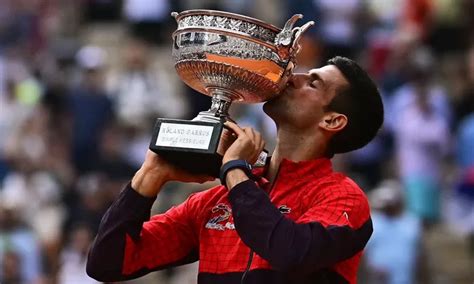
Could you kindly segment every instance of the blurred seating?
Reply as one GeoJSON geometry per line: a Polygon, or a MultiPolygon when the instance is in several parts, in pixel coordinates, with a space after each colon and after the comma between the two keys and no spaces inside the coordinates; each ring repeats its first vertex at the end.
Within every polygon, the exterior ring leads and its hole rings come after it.
{"type": "MultiPolygon", "coordinates": [[[[472,192],[474,89],[474,30],[470,13],[473,1],[421,0],[384,1],[372,0],[223,1],[213,0],[146,1],[0,0],[0,283],[95,283],[83,271],[87,248],[104,212],[143,161],[151,135],[151,127],[157,117],[190,118],[210,106],[209,98],[190,90],[176,77],[171,56],[171,33],[176,27],[170,11],[196,8],[211,8],[243,13],[281,26],[290,15],[299,13],[316,22],[302,42],[303,51],[299,56],[299,73],[323,64],[327,58],[337,54],[352,57],[366,67],[377,81],[384,96],[386,109],[386,124],[375,141],[359,151],[337,157],[337,165],[360,183],[369,194],[378,194],[381,181],[391,178],[401,184],[403,194],[395,195],[405,209],[392,216],[373,200],[375,232],[367,251],[366,267],[361,274],[361,283],[398,283],[389,275],[405,272],[403,283],[472,283],[469,261],[473,262],[472,192]],[[424,268],[424,277],[416,277],[415,268],[424,268]],[[424,260],[414,259],[422,247],[425,255],[424,260]],[[390,259],[399,266],[384,267],[390,259]]],[[[274,127],[258,105],[236,105],[232,108],[233,116],[239,123],[253,126],[263,133],[271,150],[274,143],[274,127]]],[[[155,203],[154,212],[165,210],[206,185],[169,184],[155,203]]],[[[190,278],[181,268],[143,278],[129,283],[188,283],[190,278]]]]}

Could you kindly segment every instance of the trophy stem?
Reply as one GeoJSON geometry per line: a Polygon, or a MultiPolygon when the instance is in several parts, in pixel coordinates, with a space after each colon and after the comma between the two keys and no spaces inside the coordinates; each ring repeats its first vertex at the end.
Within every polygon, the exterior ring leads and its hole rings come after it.
{"type": "Polygon", "coordinates": [[[208,92],[212,95],[212,102],[211,106],[209,110],[200,112],[197,117],[192,120],[194,121],[222,122],[227,120],[234,121],[230,119],[228,111],[235,95],[233,92],[222,88],[208,88],[208,92]]]}

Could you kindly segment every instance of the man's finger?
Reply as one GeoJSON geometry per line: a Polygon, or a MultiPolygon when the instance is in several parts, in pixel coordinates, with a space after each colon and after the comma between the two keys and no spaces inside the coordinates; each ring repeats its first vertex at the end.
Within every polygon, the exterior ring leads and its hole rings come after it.
{"type": "Polygon", "coordinates": [[[247,136],[251,141],[255,141],[255,136],[252,128],[246,127],[244,128],[243,129],[243,130],[247,136]]]}
{"type": "Polygon", "coordinates": [[[262,141],[257,141],[254,146],[255,151],[257,154],[257,158],[258,156],[262,151],[263,149],[262,145],[262,141]]]}
{"type": "Polygon", "coordinates": [[[262,135],[258,132],[256,130],[255,135],[255,141],[257,145],[263,140],[263,139],[262,135]]]}
{"type": "Polygon", "coordinates": [[[223,124],[226,126],[232,130],[233,130],[236,135],[237,133],[237,136],[241,136],[241,135],[246,133],[236,124],[232,122],[228,121],[227,121],[223,124]]]}

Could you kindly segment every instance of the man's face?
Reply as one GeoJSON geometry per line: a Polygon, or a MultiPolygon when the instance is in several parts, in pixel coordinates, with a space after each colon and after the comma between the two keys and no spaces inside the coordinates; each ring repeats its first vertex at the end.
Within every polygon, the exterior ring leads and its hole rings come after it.
{"type": "Polygon", "coordinates": [[[321,68],[312,69],[306,73],[297,73],[292,75],[288,82],[287,86],[278,97],[267,102],[264,106],[264,110],[268,115],[274,119],[277,124],[284,123],[288,123],[298,128],[307,128],[316,125],[322,120],[325,113],[324,109],[332,100],[336,95],[338,90],[349,84],[343,75],[335,65],[327,65],[321,68]]]}

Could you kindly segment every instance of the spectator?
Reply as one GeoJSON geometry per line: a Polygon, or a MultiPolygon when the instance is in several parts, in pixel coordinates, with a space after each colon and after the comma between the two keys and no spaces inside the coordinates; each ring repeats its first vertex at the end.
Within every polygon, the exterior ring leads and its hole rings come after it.
{"type": "Polygon", "coordinates": [[[48,113],[39,105],[29,118],[24,122],[19,130],[11,137],[6,149],[11,170],[5,178],[2,189],[2,196],[15,203],[23,220],[27,220],[27,225],[33,229],[45,254],[45,260],[48,268],[54,267],[56,260],[55,254],[62,238],[61,231],[61,226],[64,216],[63,205],[61,201],[62,194],[61,189],[60,176],[56,174],[67,169],[57,169],[55,158],[56,150],[51,141],[49,136],[51,132],[48,128],[48,113]]]}
{"type": "Polygon", "coordinates": [[[384,166],[386,161],[386,157],[389,156],[390,144],[390,139],[386,130],[382,129],[376,137],[368,144],[364,147],[351,153],[346,154],[348,170],[350,173],[351,177],[367,191],[372,190],[376,185],[380,183],[382,178],[384,175],[384,166]]]}
{"type": "Polygon", "coordinates": [[[166,72],[163,63],[156,67],[152,66],[153,56],[152,47],[144,40],[137,38],[130,38],[123,50],[123,60],[119,69],[110,76],[108,81],[109,91],[112,96],[115,111],[119,124],[124,128],[127,141],[125,148],[125,159],[134,166],[139,166],[144,157],[144,150],[148,148],[151,137],[151,129],[157,117],[173,118],[183,118],[187,116],[188,102],[177,90],[172,77],[166,72]]]}
{"type": "Polygon", "coordinates": [[[417,262],[422,234],[421,233],[421,224],[416,216],[405,210],[401,186],[397,181],[387,181],[381,182],[381,185],[372,192],[370,196],[371,205],[373,210],[372,214],[372,218],[374,226],[374,233],[367,246],[365,256],[368,268],[369,283],[378,284],[406,284],[415,283],[415,273],[417,269],[417,262]]]}
{"type": "Polygon", "coordinates": [[[474,261],[474,166],[472,166],[460,174],[459,182],[455,186],[454,191],[451,195],[448,201],[448,214],[447,214],[450,226],[454,231],[467,238],[469,245],[468,253],[471,261],[474,261]]]}
{"type": "MultiPolygon", "coordinates": [[[[474,149],[473,145],[474,141],[474,99],[467,97],[463,109],[465,112],[461,121],[457,129],[457,145],[456,149],[457,163],[459,171],[459,179],[449,200],[448,213],[449,220],[454,230],[465,236],[469,239],[470,250],[469,250],[471,261],[474,261],[474,149]]],[[[469,71],[468,75],[471,79],[469,88],[473,88],[474,76],[474,48],[468,54],[468,59],[469,71]]]]}
{"type": "Polygon", "coordinates": [[[361,17],[363,10],[363,2],[359,0],[342,0],[338,1],[324,0],[314,0],[314,3],[321,16],[318,20],[321,33],[321,38],[324,48],[323,63],[328,59],[338,55],[347,57],[354,58],[358,49],[361,30],[360,29],[361,17]]]}
{"type": "Polygon", "coordinates": [[[58,278],[58,284],[69,284],[78,283],[85,284],[100,283],[86,275],[85,271],[88,248],[92,241],[92,231],[88,226],[79,224],[73,227],[69,234],[69,239],[61,254],[61,265],[58,278]]]}
{"type": "Polygon", "coordinates": [[[154,68],[150,63],[153,58],[150,47],[145,41],[137,38],[133,38],[128,41],[123,51],[123,65],[118,74],[113,74],[110,78],[108,84],[110,86],[109,90],[113,97],[115,106],[115,110],[120,123],[126,126],[130,126],[149,129],[148,125],[158,117],[177,118],[181,118],[186,115],[187,107],[187,103],[180,96],[172,84],[170,84],[171,79],[169,75],[164,72],[163,67],[159,68],[154,68]]]}
{"type": "MultiPolygon", "coordinates": [[[[23,281],[27,283],[87,282],[81,271],[81,249],[75,249],[69,234],[85,236],[84,231],[95,230],[102,215],[132,169],[140,166],[150,141],[151,125],[157,117],[191,119],[211,105],[209,97],[193,91],[180,82],[172,67],[170,34],[177,26],[169,12],[191,9],[218,9],[255,17],[279,27],[293,14],[302,13],[305,21],[314,20],[317,25],[307,31],[301,42],[303,49],[298,55],[298,72],[323,63],[328,53],[351,54],[366,65],[386,98],[386,125],[374,142],[360,150],[336,160],[335,168],[348,171],[365,189],[370,190],[398,170],[407,201],[400,215],[387,217],[385,211],[376,209],[375,239],[382,235],[398,243],[405,232],[398,227],[406,216],[422,216],[429,224],[439,212],[436,204],[443,207],[443,218],[428,231],[419,247],[426,248],[435,282],[472,283],[472,274],[466,239],[471,239],[471,258],[474,257],[473,218],[473,152],[474,52],[472,47],[474,18],[468,15],[473,9],[474,1],[426,0],[279,0],[181,0],[131,1],[97,0],[0,0],[0,195],[1,219],[9,215],[16,228],[0,225],[0,283],[23,281]],[[416,51],[421,44],[426,44],[435,54],[432,58],[416,51]],[[449,127],[456,135],[454,156],[443,157],[451,152],[449,127]],[[412,76],[421,66],[426,72],[425,80],[412,76]],[[395,227],[378,226],[380,218],[395,227]],[[450,100],[455,107],[451,114],[450,100]],[[391,160],[394,149],[396,161],[391,160]]],[[[266,150],[273,149],[275,129],[272,120],[262,119],[261,105],[235,105],[231,109],[233,118],[243,126],[253,126],[266,136],[266,150]]],[[[172,183],[162,193],[153,210],[163,212],[199,188],[172,183]]],[[[177,277],[165,279],[158,283],[185,283],[177,277]]],[[[152,279],[142,279],[139,283],[153,283],[152,279]]],[[[379,255],[379,269],[385,260],[379,255]]],[[[390,260],[390,246],[385,257],[390,260]]]]}
{"type": "Polygon", "coordinates": [[[154,1],[142,0],[124,0],[124,16],[128,23],[129,23],[132,34],[143,39],[156,44],[163,44],[166,40],[165,35],[167,35],[168,28],[167,24],[171,22],[172,18],[170,17],[171,9],[170,0],[158,0],[154,1]]]}
{"type": "Polygon", "coordinates": [[[94,234],[99,226],[101,218],[117,194],[116,188],[110,188],[117,185],[114,181],[120,184],[117,186],[124,185],[122,180],[115,177],[111,177],[101,172],[93,171],[86,174],[80,175],[73,190],[66,197],[69,202],[67,219],[65,220],[64,227],[64,232],[68,232],[74,229],[77,224],[83,224],[92,229],[94,234]]]}
{"type": "Polygon", "coordinates": [[[22,277],[21,268],[21,260],[19,255],[15,251],[9,250],[4,252],[2,258],[3,260],[2,265],[0,268],[0,283],[9,284],[20,284],[24,282],[22,277]]]}
{"type": "Polygon", "coordinates": [[[393,50],[397,35],[398,23],[401,17],[402,6],[399,0],[387,0],[382,2],[377,0],[367,0],[367,7],[371,24],[367,31],[367,36],[368,64],[371,74],[380,80],[387,67],[388,60],[392,52],[397,52],[393,50]]]}
{"type": "Polygon", "coordinates": [[[459,167],[462,172],[467,172],[470,168],[474,167],[474,149],[473,145],[474,137],[474,107],[470,115],[467,116],[462,120],[458,129],[457,152],[457,158],[459,167]]]}
{"type": "Polygon", "coordinates": [[[466,56],[461,58],[461,61],[465,59],[465,63],[462,69],[461,73],[459,77],[464,79],[463,84],[459,84],[462,86],[460,97],[456,103],[456,119],[455,123],[457,127],[461,121],[467,116],[472,115],[474,108],[474,43],[468,50],[466,56]]]}
{"type": "Polygon", "coordinates": [[[7,150],[7,144],[10,144],[9,140],[11,140],[13,135],[17,132],[19,127],[23,124],[30,111],[30,108],[20,103],[16,98],[14,92],[14,83],[11,81],[6,81],[6,90],[0,98],[1,111],[0,114],[0,184],[10,171],[9,154],[7,150]]]}
{"type": "Polygon", "coordinates": [[[103,80],[103,69],[105,66],[106,55],[104,50],[95,46],[85,46],[77,53],[77,62],[82,72],[83,77],[80,83],[72,88],[69,95],[69,110],[73,121],[72,130],[72,144],[73,162],[77,170],[81,173],[91,170],[99,155],[98,143],[103,131],[107,124],[113,116],[112,103],[104,89],[103,80]]]}
{"type": "Polygon", "coordinates": [[[19,209],[16,204],[16,201],[8,198],[2,194],[0,196],[0,264],[1,272],[0,279],[3,283],[9,281],[21,281],[18,283],[30,283],[35,284],[40,282],[42,278],[40,245],[33,231],[26,226],[22,221],[19,209]]]}
{"type": "Polygon", "coordinates": [[[412,81],[399,89],[395,95],[390,113],[397,115],[392,115],[387,124],[392,128],[395,140],[395,150],[398,167],[398,172],[406,190],[407,206],[409,210],[424,220],[427,225],[439,219],[440,199],[442,184],[441,168],[442,160],[448,152],[450,134],[449,125],[450,109],[444,92],[431,82],[432,58],[422,51],[414,54],[414,72],[412,81]]]}
{"type": "Polygon", "coordinates": [[[116,180],[120,182],[125,180],[126,182],[132,176],[136,170],[136,168],[132,166],[130,162],[126,160],[127,151],[125,147],[127,146],[126,142],[126,132],[120,126],[111,124],[105,129],[103,134],[99,143],[99,151],[100,155],[98,160],[94,167],[94,171],[103,174],[109,179],[116,180]]]}
{"type": "Polygon", "coordinates": [[[116,21],[120,19],[122,1],[106,0],[89,0],[83,3],[84,9],[84,18],[89,21],[96,21],[100,22],[107,21],[116,21]]]}

